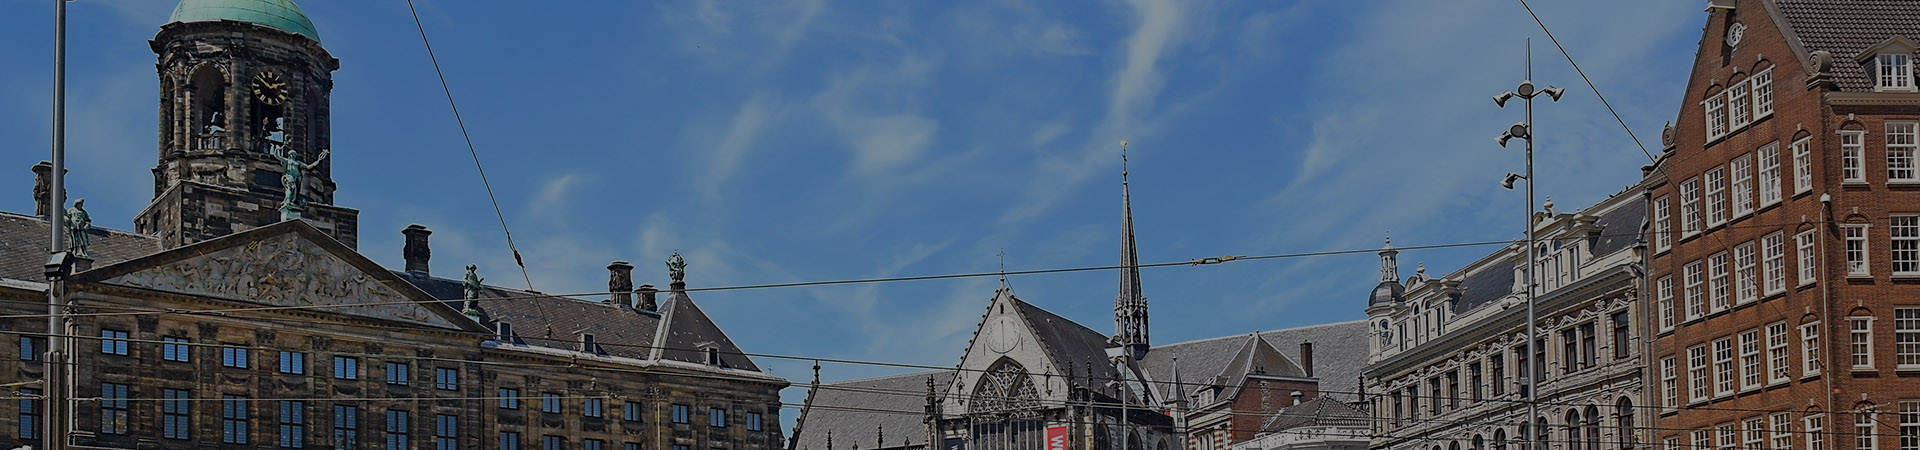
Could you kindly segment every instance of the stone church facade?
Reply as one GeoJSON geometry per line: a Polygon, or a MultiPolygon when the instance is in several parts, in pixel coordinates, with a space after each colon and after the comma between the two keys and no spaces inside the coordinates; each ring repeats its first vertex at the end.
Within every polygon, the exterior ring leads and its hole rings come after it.
{"type": "MultiPolygon", "coordinates": [[[[357,211],[334,205],[327,123],[332,72],[339,64],[320,44],[318,32],[298,7],[286,0],[184,0],[150,45],[159,57],[160,127],[153,202],[135,218],[134,230],[87,229],[86,260],[57,285],[72,314],[68,328],[48,335],[44,313],[50,282],[42,275],[50,206],[38,191],[35,215],[0,212],[0,334],[7,335],[4,360],[19,362],[0,376],[16,395],[0,405],[0,445],[42,447],[57,438],[77,448],[206,449],[279,448],[393,449],[765,449],[781,447],[779,393],[789,382],[761,371],[685,293],[684,273],[671,273],[666,291],[633,284],[633,265],[617,261],[609,265],[610,294],[604,299],[565,298],[432,276],[427,229],[415,225],[406,229],[405,270],[387,270],[356,251],[357,211]],[[49,338],[67,342],[67,356],[53,361],[70,369],[69,428],[49,435],[44,379],[49,338]]],[[[338,158],[365,154],[344,149],[338,158]]]]}

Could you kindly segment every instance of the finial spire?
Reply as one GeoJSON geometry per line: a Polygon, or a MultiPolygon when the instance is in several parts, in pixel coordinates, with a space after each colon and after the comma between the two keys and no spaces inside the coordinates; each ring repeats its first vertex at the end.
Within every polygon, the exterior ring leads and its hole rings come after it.
{"type": "Polygon", "coordinates": [[[1136,358],[1141,357],[1149,342],[1147,301],[1142,291],[1138,257],[1135,243],[1133,221],[1131,217],[1130,194],[1127,151],[1128,142],[1122,141],[1122,152],[1123,216],[1121,242],[1121,268],[1118,295],[1115,302],[1115,316],[1116,326],[1113,343],[1123,346],[1134,347],[1136,358]]]}
{"type": "Polygon", "coordinates": [[[1386,244],[1379,253],[1381,260],[1381,282],[1397,282],[1399,277],[1397,275],[1397,255],[1398,251],[1392,246],[1390,235],[1386,238],[1386,244]]]}

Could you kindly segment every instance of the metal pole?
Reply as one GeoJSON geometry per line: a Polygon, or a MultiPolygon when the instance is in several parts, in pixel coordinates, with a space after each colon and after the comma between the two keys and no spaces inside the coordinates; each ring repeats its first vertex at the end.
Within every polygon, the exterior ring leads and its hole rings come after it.
{"type": "MultiPolygon", "coordinates": [[[[1528,416],[1525,421],[1532,430],[1529,434],[1533,439],[1534,450],[1544,450],[1545,433],[1537,427],[1537,379],[1542,375],[1534,367],[1543,367],[1546,363],[1536,347],[1538,343],[1535,304],[1536,268],[1534,250],[1536,237],[1533,214],[1535,179],[1533,159],[1533,142],[1537,135],[1533,127],[1533,95],[1528,95],[1523,98],[1525,102],[1526,144],[1526,247],[1523,251],[1526,256],[1526,304],[1528,348],[1531,367],[1523,368],[1529,372],[1527,394],[1528,416]]],[[[1530,37],[1526,41],[1526,79],[1531,81],[1530,37]]]]}
{"type": "MultiPolygon", "coordinates": [[[[63,315],[62,292],[63,279],[50,280],[48,291],[47,352],[44,359],[43,386],[44,431],[41,437],[43,449],[64,450],[66,446],[66,422],[68,412],[65,367],[62,363],[66,352],[64,342],[65,319],[63,315]]],[[[52,143],[51,154],[52,159],[49,220],[50,242],[49,254],[65,251],[64,230],[65,85],[66,26],[67,0],[54,0],[56,17],[53,89],[52,143]]]]}

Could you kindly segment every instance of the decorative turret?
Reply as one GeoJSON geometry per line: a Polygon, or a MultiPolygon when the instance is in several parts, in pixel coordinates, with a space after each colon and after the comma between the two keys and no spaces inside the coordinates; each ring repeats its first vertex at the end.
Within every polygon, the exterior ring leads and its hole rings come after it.
{"type": "Polygon", "coordinates": [[[1391,240],[1389,235],[1383,248],[1379,253],[1381,261],[1380,265],[1381,275],[1380,282],[1372,292],[1368,303],[1369,309],[1378,306],[1389,306],[1403,301],[1405,288],[1398,279],[1397,270],[1397,251],[1391,244],[1391,240]]]}
{"type": "Polygon", "coordinates": [[[1116,328],[1113,340],[1116,345],[1127,347],[1132,358],[1137,359],[1143,358],[1149,345],[1148,306],[1143,291],[1135,242],[1131,214],[1126,152],[1126,142],[1122,141],[1123,151],[1122,155],[1123,219],[1121,234],[1121,264],[1118,296],[1115,302],[1115,314],[1116,328]]]}

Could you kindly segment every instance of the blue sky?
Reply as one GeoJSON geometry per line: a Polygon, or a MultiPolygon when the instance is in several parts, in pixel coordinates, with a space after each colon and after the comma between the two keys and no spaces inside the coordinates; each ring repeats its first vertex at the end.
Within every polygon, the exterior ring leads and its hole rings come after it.
{"type": "MultiPolygon", "coordinates": [[[[633,260],[638,282],[666,283],[662,261],[675,249],[687,255],[690,285],[703,286],[994,271],[1004,250],[1009,270],[1107,265],[1118,261],[1120,140],[1131,140],[1134,215],[1142,262],[1375,247],[1389,230],[1400,246],[1516,238],[1521,195],[1499,188],[1501,174],[1522,169],[1521,153],[1492,142],[1522,111],[1496,108],[1490,98],[1522,80],[1522,39],[1535,36],[1536,79],[1569,89],[1565,100],[1538,108],[1540,193],[1564,208],[1593,203],[1635,182],[1646,159],[1514,0],[977,2],[535,2],[419,0],[419,8],[537,288],[548,293],[604,290],[608,261],[633,260]]],[[[447,277],[474,262],[492,282],[524,287],[404,4],[396,1],[304,1],[326,47],[341,60],[332,106],[337,203],[361,210],[361,251],[398,268],[403,226],[417,222],[433,228],[434,272],[447,277]]],[[[956,361],[997,283],[991,279],[702,293],[699,302],[746,350],[756,352],[945,365],[956,361]]],[[[158,88],[148,41],[174,6],[170,0],[80,0],[70,6],[70,195],[87,197],[97,225],[125,229],[150,198],[158,88]]],[[[1373,254],[1148,269],[1144,276],[1157,344],[1361,318],[1364,298],[1379,276],[1373,254]]],[[[1700,1],[1630,0],[1603,2],[1537,0],[1535,7],[1647,145],[1657,147],[1660,125],[1674,116],[1705,15],[1700,1]]],[[[48,149],[52,12],[46,0],[0,0],[0,160],[10,182],[0,210],[31,211],[29,167],[48,149]]],[[[1110,331],[1114,272],[1014,277],[1017,295],[1101,331],[1110,331]]],[[[1405,271],[1422,262],[1442,274],[1492,249],[1403,252],[1405,271]]],[[[883,375],[888,368],[829,365],[827,380],[883,375]]],[[[764,359],[776,374],[804,383],[808,363],[764,359]]]]}

